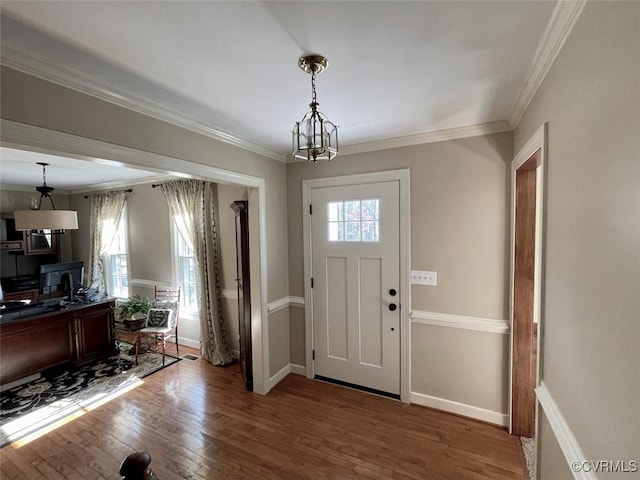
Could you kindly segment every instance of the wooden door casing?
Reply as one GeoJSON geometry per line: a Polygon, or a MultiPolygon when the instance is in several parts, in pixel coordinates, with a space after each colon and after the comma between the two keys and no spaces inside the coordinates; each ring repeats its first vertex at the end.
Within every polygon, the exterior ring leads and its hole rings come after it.
{"type": "Polygon", "coordinates": [[[515,229],[513,318],[513,347],[512,408],[512,434],[531,438],[535,432],[535,416],[536,400],[535,396],[537,355],[536,349],[537,339],[537,327],[534,321],[535,255],[536,248],[535,244],[536,240],[537,174],[536,169],[540,161],[540,151],[538,150],[516,171],[515,196],[515,229]]]}
{"type": "Polygon", "coordinates": [[[253,382],[251,324],[251,306],[250,283],[249,248],[248,213],[248,201],[236,201],[231,204],[231,208],[235,211],[236,245],[236,278],[238,299],[239,339],[239,360],[247,391],[253,391],[253,382]]]}

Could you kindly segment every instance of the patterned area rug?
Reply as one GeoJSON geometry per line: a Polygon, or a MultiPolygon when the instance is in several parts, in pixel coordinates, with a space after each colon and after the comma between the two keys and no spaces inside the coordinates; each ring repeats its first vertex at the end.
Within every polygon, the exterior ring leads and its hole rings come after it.
{"type": "Polygon", "coordinates": [[[157,353],[147,353],[139,355],[137,367],[134,357],[129,355],[132,345],[120,342],[120,354],[80,367],[66,366],[43,373],[41,378],[0,393],[0,447],[31,434],[38,430],[102,403],[115,396],[138,385],[141,379],[181,360],[167,354],[165,358],[165,366],[162,365],[162,355],[157,353]]]}

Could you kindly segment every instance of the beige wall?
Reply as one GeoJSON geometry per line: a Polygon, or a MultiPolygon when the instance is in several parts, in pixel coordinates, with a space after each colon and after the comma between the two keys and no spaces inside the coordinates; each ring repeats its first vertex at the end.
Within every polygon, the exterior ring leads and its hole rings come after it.
{"type": "Polygon", "coordinates": [[[508,375],[509,336],[507,335],[428,325],[412,324],[412,391],[504,414],[508,412],[508,400],[506,382],[508,375]]]}
{"type": "Polygon", "coordinates": [[[269,344],[270,366],[270,375],[271,377],[290,364],[289,337],[289,309],[286,308],[269,314],[269,344]]]}
{"type": "Polygon", "coordinates": [[[537,454],[538,462],[538,478],[542,480],[574,480],[573,474],[561,450],[557,440],[543,411],[540,409],[539,429],[538,434],[540,438],[540,450],[537,454]],[[539,461],[541,457],[545,461],[539,461]]]}
{"type": "Polygon", "coordinates": [[[503,319],[507,313],[508,257],[508,166],[512,156],[512,133],[501,133],[491,135],[339,157],[335,162],[309,165],[305,162],[288,164],[287,175],[289,213],[290,295],[303,296],[302,181],[308,179],[407,168],[411,169],[411,217],[412,269],[433,270],[438,272],[438,287],[412,286],[412,309],[454,314],[503,319]]]}
{"type": "Polygon", "coordinates": [[[290,360],[291,364],[301,366],[306,366],[305,328],[305,312],[304,308],[296,307],[289,307],[289,317],[290,329],[289,333],[290,343],[290,360]]]}
{"type": "MultiPolygon", "coordinates": [[[[515,134],[515,145],[518,150],[544,122],[548,122],[548,157],[546,243],[543,324],[543,379],[576,438],[587,459],[629,460],[638,458],[640,439],[640,295],[640,119],[640,2],[588,2],[564,46],[517,128],[515,134]]],[[[552,465],[558,457],[557,446],[546,445],[542,436],[542,471],[553,471],[552,465]]],[[[601,473],[598,478],[638,478],[632,475],[601,473]]]]}
{"type": "Polygon", "coordinates": [[[152,188],[151,183],[133,186],[132,191],[127,197],[126,212],[130,254],[129,258],[130,266],[130,280],[142,279],[156,283],[174,284],[174,268],[173,260],[171,220],[167,203],[162,192],[159,188],[152,188]]]}
{"type": "MultiPolygon", "coordinates": [[[[505,320],[508,316],[509,220],[509,167],[513,154],[511,132],[469,138],[339,157],[334,162],[314,165],[296,163],[287,165],[290,295],[304,296],[303,274],[302,181],[308,179],[407,168],[411,170],[411,252],[413,269],[438,271],[438,287],[412,286],[412,310],[416,310],[505,320]]],[[[507,346],[505,335],[414,325],[412,343],[412,391],[506,413],[507,376],[505,369],[507,346]],[[469,379],[485,379],[486,383],[478,388],[476,382],[469,379]],[[452,362],[451,352],[458,352],[458,358],[452,362]]],[[[290,310],[291,362],[305,365],[304,312],[293,306],[290,310]]]]}

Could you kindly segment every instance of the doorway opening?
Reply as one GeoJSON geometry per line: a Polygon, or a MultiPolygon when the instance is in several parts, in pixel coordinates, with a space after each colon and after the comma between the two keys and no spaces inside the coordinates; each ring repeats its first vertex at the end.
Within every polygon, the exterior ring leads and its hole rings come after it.
{"type": "Polygon", "coordinates": [[[266,195],[266,184],[264,179],[215,167],[86,138],[2,119],[0,133],[3,146],[22,150],[52,154],[98,164],[108,162],[117,165],[175,175],[186,178],[196,178],[217,183],[236,185],[247,187],[247,199],[249,203],[249,242],[251,261],[251,287],[252,360],[254,367],[254,393],[265,394],[269,391],[269,369],[267,293],[266,195]]]}
{"type": "Polygon", "coordinates": [[[510,406],[509,427],[510,434],[521,436],[524,455],[531,478],[535,478],[535,467],[538,411],[535,391],[540,381],[540,343],[542,331],[542,269],[544,209],[544,168],[546,153],[546,127],[545,123],[516,156],[512,163],[512,225],[510,318],[511,322],[510,406]]]}

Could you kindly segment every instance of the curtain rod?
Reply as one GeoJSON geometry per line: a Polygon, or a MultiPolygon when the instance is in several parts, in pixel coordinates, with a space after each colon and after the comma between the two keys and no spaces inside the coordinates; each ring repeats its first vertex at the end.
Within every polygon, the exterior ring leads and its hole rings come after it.
{"type": "MultiPolygon", "coordinates": [[[[128,189],[122,190],[127,193],[130,193],[134,190],[130,188],[128,189]]],[[[84,195],[85,200],[86,199],[90,198],[90,196],[88,195],[84,195]]]]}

